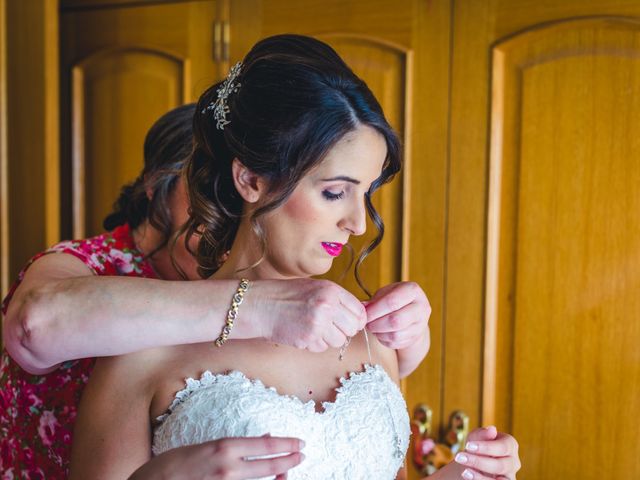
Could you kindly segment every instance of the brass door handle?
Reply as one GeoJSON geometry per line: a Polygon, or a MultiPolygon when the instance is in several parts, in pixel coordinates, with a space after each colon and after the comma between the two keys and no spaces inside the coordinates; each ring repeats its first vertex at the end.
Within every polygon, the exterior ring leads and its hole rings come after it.
{"type": "Polygon", "coordinates": [[[419,404],[414,408],[411,426],[412,434],[412,442],[410,452],[413,466],[422,475],[429,476],[443,466],[451,462],[457,452],[464,448],[469,430],[469,418],[467,414],[460,410],[452,412],[447,426],[444,430],[441,439],[433,430],[432,420],[433,414],[432,410],[427,404],[419,404]]]}
{"type": "Polygon", "coordinates": [[[469,417],[463,410],[457,410],[452,412],[449,418],[449,422],[445,436],[444,441],[451,449],[454,454],[463,449],[469,432],[469,417]]]}

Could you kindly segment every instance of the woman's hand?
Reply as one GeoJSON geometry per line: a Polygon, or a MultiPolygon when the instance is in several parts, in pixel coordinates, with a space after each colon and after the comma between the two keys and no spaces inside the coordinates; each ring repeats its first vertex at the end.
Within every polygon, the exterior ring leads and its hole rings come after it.
{"type": "Polygon", "coordinates": [[[367,320],[367,315],[364,307],[358,299],[342,287],[328,280],[308,279],[294,280],[265,280],[253,283],[247,295],[247,306],[243,305],[240,315],[245,315],[242,309],[246,308],[247,326],[239,320],[238,327],[242,329],[250,325],[260,326],[262,330],[245,334],[243,338],[262,337],[276,343],[284,344],[315,352],[321,352],[331,348],[339,348],[351,337],[364,328],[367,320]]]}
{"type": "Polygon", "coordinates": [[[383,345],[398,351],[399,368],[401,378],[406,376],[412,372],[426,356],[430,345],[429,326],[428,322],[431,312],[431,307],[425,293],[416,282],[399,282],[380,288],[366,304],[367,322],[367,330],[374,334],[383,345]]]}
{"type": "Polygon", "coordinates": [[[479,428],[472,431],[468,436],[465,450],[456,454],[455,461],[459,464],[467,467],[462,473],[462,478],[466,480],[484,480],[488,479],[509,480],[515,480],[517,471],[521,469],[521,464],[518,453],[518,443],[512,436],[498,431],[493,425],[485,428],[479,428]]]}
{"type": "Polygon", "coordinates": [[[221,439],[200,444],[177,448],[166,452],[154,458],[134,472],[128,480],[144,480],[148,479],[163,480],[238,480],[276,475],[278,479],[285,478],[286,472],[297,465],[305,458],[300,451],[304,445],[299,439],[291,438],[262,436],[258,437],[221,439]],[[252,460],[246,460],[247,457],[261,456],[273,454],[286,454],[275,458],[252,460]]]}

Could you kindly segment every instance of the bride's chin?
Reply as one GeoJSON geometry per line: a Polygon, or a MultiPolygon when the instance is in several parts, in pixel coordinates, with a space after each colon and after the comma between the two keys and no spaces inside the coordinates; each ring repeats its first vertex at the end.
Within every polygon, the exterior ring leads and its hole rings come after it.
{"type": "Polygon", "coordinates": [[[323,275],[329,272],[331,269],[333,265],[333,260],[332,260],[325,265],[317,269],[317,271],[307,276],[318,276],[323,275]]]}

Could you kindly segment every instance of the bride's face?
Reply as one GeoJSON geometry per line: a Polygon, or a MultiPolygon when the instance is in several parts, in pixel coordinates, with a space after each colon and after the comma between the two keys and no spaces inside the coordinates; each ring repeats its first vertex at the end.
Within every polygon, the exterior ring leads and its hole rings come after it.
{"type": "Polygon", "coordinates": [[[361,126],[341,139],[328,153],[324,160],[301,180],[292,194],[283,205],[260,219],[266,234],[267,248],[265,260],[277,274],[286,277],[304,277],[326,273],[330,268],[334,258],[338,256],[351,235],[362,235],[366,229],[365,193],[369,190],[371,184],[381,173],[387,151],[385,138],[372,127],[361,126]]]}

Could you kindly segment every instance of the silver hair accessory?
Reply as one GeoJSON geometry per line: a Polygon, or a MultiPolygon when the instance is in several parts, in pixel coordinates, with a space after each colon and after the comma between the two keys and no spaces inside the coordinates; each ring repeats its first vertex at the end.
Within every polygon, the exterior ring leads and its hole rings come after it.
{"type": "Polygon", "coordinates": [[[213,110],[216,121],[216,129],[223,130],[225,125],[229,124],[231,122],[227,119],[227,115],[230,111],[227,101],[229,95],[239,90],[241,83],[234,83],[240,73],[242,67],[242,63],[238,62],[230,69],[229,73],[224,81],[217,91],[217,99],[211,102],[207,107],[203,109],[201,113],[205,114],[209,111],[213,110]]]}

